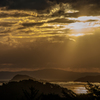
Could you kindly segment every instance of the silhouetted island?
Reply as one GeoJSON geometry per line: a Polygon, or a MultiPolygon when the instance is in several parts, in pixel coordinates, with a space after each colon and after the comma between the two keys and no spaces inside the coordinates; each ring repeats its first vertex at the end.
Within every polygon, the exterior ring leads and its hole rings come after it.
{"type": "Polygon", "coordinates": [[[75,80],[75,81],[80,82],[88,82],[86,81],[93,82],[100,82],[100,75],[96,75],[98,76],[89,76],[81,77],[75,80]]]}
{"type": "Polygon", "coordinates": [[[17,81],[26,80],[33,79],[31,80],[36,80],[36,79],[27,75],[24,75],[18,74],[14,76],[10,81],[17,81]]]}

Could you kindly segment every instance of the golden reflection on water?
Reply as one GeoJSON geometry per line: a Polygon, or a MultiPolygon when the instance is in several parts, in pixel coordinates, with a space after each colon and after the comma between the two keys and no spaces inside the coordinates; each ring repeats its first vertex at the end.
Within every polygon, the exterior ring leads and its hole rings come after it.
{"type": "MultiPolygon", "coordinates": [[[[68,89],[71,90],[77,94],[84,94],[88,93],[88,90],[84,87],[88,84],[85,82],[51,82],[51,83],[60,85],[60,86],[68,89]]],[[[95,85],[100,85],[100,83],[91,83],[95,85]]]]}
{"type": "Polygon", "coordinates": [[[86,89],[84,86],[79,86],[77,87],[77,86],[73,88],[74,89],[68,88],[70,89],[74,92],[78,94],[85,94],[89,91],[87,90],[86,89]]]}

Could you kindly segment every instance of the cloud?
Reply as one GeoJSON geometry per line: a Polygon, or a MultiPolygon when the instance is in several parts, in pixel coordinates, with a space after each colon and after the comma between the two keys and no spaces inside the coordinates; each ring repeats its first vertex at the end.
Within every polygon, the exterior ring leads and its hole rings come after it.
{"type": "Polygon", "coordinates": [[[99,9],[100,11],[100,5],[99,7],[100,1],[99,0],[49,0],[54,2],[55,1],[59,4],[62,5],[62,3],[63,3],[67,4],[66,3],[70,4],[71,8],[79,11],[80,12],[75,15],[79,14],[78,15],[80,16],[85,15],[89,16],[92,15],[100,15],[99,9]]]}
{"type": "Polygon", "coordinates": [[[0,22],[0,26],[7,27],[9,27],[13,25],[14,24],[16,23],[10,22],[0,22]]]}
{"type": "MultiPolygon", "coordinates": [[[[11,31],[10,30],[7,30],[7,31],[2,31],[2,32],[0,32],[0,34],[8,35],[4,33],[10,33],[11,31]]],[[[1,35],[0,36],[1,36],[1,35]]]]}
{"type": "Polygon", "coordinates": [[[48,23],[56,23],[54,22],[59,23],[73,23],[77,21],[73,20],[70,20],[63,18],[59,19],[56,19],[48,21],[48,23]]]}
{"type": "Polygon", "coordinates": [[[43,28],[54,28],[54,26],[42,26],[44,27],[40,27],[43,28]]]}
{"type": "Polygon", "coordinates": [[[93,1],[95,0],[76,0],[76,2],[75,3],[71,3],[71,4],[74,10],[75,9],[79,10],[81,16],[82,15],[88,15],[86,16],[95,15],[100,15],[100,11],[99,13],[100,8],[99,5],[100,1],[98,0],[93,1]]]}
{"type": "Polygon", "coordinates": [[[67,13],[62,12],[64,13],[62,13],[60,12],[56,12],[51,15],[52,17],[59,16],[72,17],[79,17],[80,13],[79,12],[67,13]]]}
{"type": "Polygon", "coordinates": [[[41,22],[36,22],[38,23],[22,23],[23,26],[26,27],[39,26],[43,25],[45,23],[41,22]]]}
{"type": "MultiPolygon", "coordinates": [[[[60,9],[58,10],[56,11],[58,12],[53,12],[55,13],[51,15],[55,15],[53,16],[58,15],[56,16],[61,15],[76,16],[76,18],[79,14],[79,16],[84,15],[98,15],[100,14],[99,9],[100,11],[99,3],[100,5],[100,1],[98,0],[93,1],[95,0],[2,0],[4,1],[0,1],[0,6],[3,7],[7,7],[7,9],[13,9],[32,10],[40,11],[40,13],[43,13],[42,11],[46,11],[44,13],[46,12],[50,12],[50,8],[51,10],[54,6],[59,4],[60,9]],[[65,9],[70,9],[68,8],[72,9],[80,11],[78,12],[80,13],[76,13],[72,12],[75,14],[67,14],[65,13],[65,9]],[[70,6],[66,6],[68,7],[64,6],[64,4],[69,5],[71,6],[69,7],[70,6]]],[[[18,14],[14,15],[17,16],[21,16],[18,14]]],[[[25,15],[20,15],[23,16],[27,16],[25,15]]],[[[55,7],[54,9],[56,9],[55,7]]]]}
{"type": "Polygon", "coordinates": [[[85,21],[88,22],[94,22],[99,20],[94,20],[90,19],[90,20],[85,21]]]}
{"type": "MultiPolygon", "coordinates": [[[[20,13],[0,13],[0,18],[9,17],[20,17],[31,16],[30,14],[20,13]]],[[[8,10],[8,12],[9,12],[9,11],[8,10]]]]}
{"type": "MultiPolygon", "coordinates": [[[[100,26],[99,23],[99,16],[96,18],[90,17],[90,15],[98,15],[100,11],[96,9],[100,9],[98,5],[99,1],[87,0],[54,0],[49,1],[47,0],[2,0],[4,1],[0,1],[0,6],[6,6],[11,10],[6,10],[0,11],[1,18],[0,19],[0,64],[2,64],[5,69],[9,68],[9,70],[15,68],[15,71],[17,68],[22,69],[31,69],[52,68],[58,68],[65,69],[68,67],[72,69],[85,68],[86,70],[86,67],[91,68],[95,67],[99,69],[100,63],[99,64],[100,54],[99,52],[100,50],[99,42],[100,44],[99,34],[100,30],[99,29],[98,34],[93,32],[100,26]],[[85,20],[81,20],[78,16],[82,16],[80,15],[86,15],[83,19],[88,18],[85,20]],[[76,35],[81,35],[81,33],[85,35],[79,37],[76,35]],[[4,66],[7,64],[13,64],[10,66],[4,66]],[[72,33],[78,37],[71,36],[72,33]],[[93,33],[92,35],[88,34],[88,32],[93,33]],[[74,17],[78,17],[79,18],[72,18],[74,17]],[[48,67],[48,63],[50,64],[48,67]],[[35,13],[32,12],[37,12],[35,13]],[[86,17],[88,16],[89,18],[86,17]]],[[[1,70],[3,69],[0,66],[1,70]]]]}
{"type": "MultiPolygon", "coordinates": [[[[10,36],[4,35],[2,37],[5,37],[5,38],[3,38],[3,41],[0,41],[0,44],[3,45],[7,46],[8,45],[10,47],[11,46],[14,47],[14,48],[17,47],[18,44],[20,43],[14,39],[11,38],[10,36]]],[[[1,35],[0,35],[1,36],[1,35]]]]}
{"type": "Polygon", "coordinates": [[[2,7],[3,6],[7,6],[8,9],[22,9],[26,10],[24,9],[28,10],[30,9],[39,10],[43,10],[49,7],[50,7],[51,4],[52,3],[47,0],[16,0],[18,1],[14,0],[2,0],[4,1],[0,1],[0,6],[2,7]]]}

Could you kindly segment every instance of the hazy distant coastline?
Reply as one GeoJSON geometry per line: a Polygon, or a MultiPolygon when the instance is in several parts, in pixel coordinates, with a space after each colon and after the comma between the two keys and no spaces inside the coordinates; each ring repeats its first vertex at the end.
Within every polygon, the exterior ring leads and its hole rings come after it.
{"type": "Polygon", "coordinates": [[[28,75],[34,78],[39,79],[46,80],[52,82],[56,81],[57,82],[64,82],[73,81],[81,77],[90,76],[95,76],[100,75],[100,73],[89,73],[75,72],[61,70],[55,69],[44,69],[42,70],[32,71],[28,71],[14,72],[0,72],[0,79],[1,81],[6,80],[8,80],[14,78],[12,77],[18,74],[27,75],[28,75]]]}

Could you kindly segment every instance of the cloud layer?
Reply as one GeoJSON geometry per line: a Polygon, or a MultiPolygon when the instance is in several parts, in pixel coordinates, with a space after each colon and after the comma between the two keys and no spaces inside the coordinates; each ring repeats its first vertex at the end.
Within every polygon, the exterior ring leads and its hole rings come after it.
{"type": "Polygon", "coordinates": [[[0,13],[0,69],[1,71],[6,70],[10,71],[11,70],[15,71],[20,70],[33,70],[47,68],[57,68],[66,70],[77,71],[86,71],[87,69],[91,69],[91,71],[96,71],[100,72],[100,62],[99,64],[100,55],[99,50],[100,52],[100,45],[99,47],[100,41],[100,33],[99,35],[100,29],[100,13],[98,9],[100,9],[99,6],[99,0],[65,0],[4,0],[0,0],[0,4],[1,8],[0,13]],[[96,68],[95,70],[93,69],[96,68]]]}
{"type": "Polygon", "coordinates": [[[100,5],[100,1],[98,0],[2,0],[4,1],[0,0],[0,6],[3,7],[7,7],[7,9],[16,9],[31,10],[38,10],[36,11],[41,10],[46,10],[47,13],[52,7],[53,6],[57,5],[58,3],[60,7],[60,9],[59,13],[63,12],[61,13],[63,13],[64,7],[63,3],[67,4],[66,3],[71,5],[72,8],[80,11],[80,15],[93,15],[100,14],[100,12],[97,10],[100,10],[99,3],[100,5]]]}

